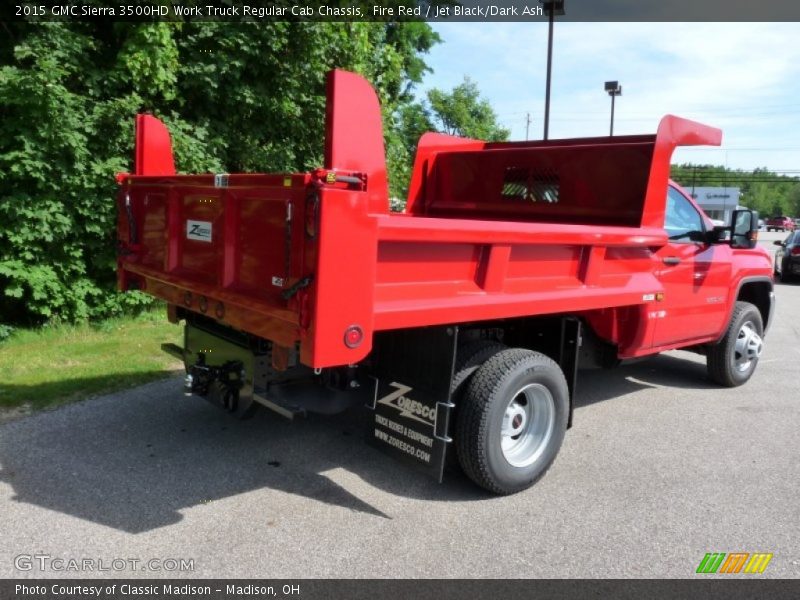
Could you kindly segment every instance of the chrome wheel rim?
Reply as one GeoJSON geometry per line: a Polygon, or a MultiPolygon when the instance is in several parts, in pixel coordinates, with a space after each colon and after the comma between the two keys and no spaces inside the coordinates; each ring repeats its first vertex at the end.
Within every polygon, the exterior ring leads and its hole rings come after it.
{"type": "Polygon", "coordinates": [[[745,372],[749,370],[759,358],[763,350],[763,341],[752,322],[747,320],[741,327],[737,335],[732,359],[734,368],[739,372],[745,372]]]}
{"type": "Polygon", "coordinates": [[[548,388],[538,383],[534,383],[521,388],[511,399],[504,412],[501,427],[501,448],[504,457],[509,464],[515,467],[527,467],[539,459],[547,446],[555,428],[555,402],[548,388]]]}

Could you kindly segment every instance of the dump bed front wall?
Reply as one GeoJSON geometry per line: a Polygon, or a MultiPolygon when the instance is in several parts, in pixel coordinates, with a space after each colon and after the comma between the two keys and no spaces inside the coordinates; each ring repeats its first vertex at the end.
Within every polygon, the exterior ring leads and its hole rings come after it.
{"type": "Polygon", "coordinates": [[[640,226],[652,160],[653,142],[649,140],[625,143],[581,145],[528,148],[508,147],[473,151],[440,153],[436,157],[425,188],[425,215],[442,216],[485,218],[501,218],[505,220],[633,226],[640,226]]]}

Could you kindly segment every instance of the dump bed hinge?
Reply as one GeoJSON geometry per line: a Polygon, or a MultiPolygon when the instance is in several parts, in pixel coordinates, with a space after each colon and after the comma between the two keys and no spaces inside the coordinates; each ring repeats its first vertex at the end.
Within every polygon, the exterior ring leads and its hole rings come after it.
{"type": "Polygon", "coordinates": [[[298,280],[298,281],[289,288],[281,292],[281,296],[286,300],[288,300],[296,294],[300,290],[310,285],[313,279],[310,275],[298,280]]]}
{"type": "Polygon", "coordinates": [[[218,188],[223,187],[228,187],[229,183],[229,175],[226,173],[214,174],[214,187],[218,188]]]}

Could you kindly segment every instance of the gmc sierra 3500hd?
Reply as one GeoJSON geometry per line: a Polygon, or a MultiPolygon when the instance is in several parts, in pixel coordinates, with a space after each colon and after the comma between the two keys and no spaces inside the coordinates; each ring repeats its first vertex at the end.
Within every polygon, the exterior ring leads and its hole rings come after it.
{"type": "Polygon", "coordinates": [[[119,174],[118,287],[145,291],[166,301],[171,321],[185,320],[184,346],[164,345],[186,364],[185,392],[204,397],[241,418],[264,406],[288,417],[308,412],[334,413],[359,404],[374,412],[369,440],[386,451],[416,464],[441,480],[447,452],[453,452],[469,478],[498,495],[521,491],[536,481],[553,462],[571,421],[578,366],[612,365],[619,361],[683,347],[706,355],[710,379],[728,388],[746,383],[756,368],[774,305],[771,257],[756,244],[758,214],[748,210],[735,211],[731,225],[715,227],[686,193],[669,180],[670,157],[678,145],[720,144],[720,130],[672,116],[663,118],[655,135],[497,143],[430,133],[420,139],[405,212],[390,213],[380,108],[375,92],[361,76],[338,70],[329,74],[324,167],[308,173],[176,175],[167,128],[152,115],[138,115],[134,173],[119,174]]]}

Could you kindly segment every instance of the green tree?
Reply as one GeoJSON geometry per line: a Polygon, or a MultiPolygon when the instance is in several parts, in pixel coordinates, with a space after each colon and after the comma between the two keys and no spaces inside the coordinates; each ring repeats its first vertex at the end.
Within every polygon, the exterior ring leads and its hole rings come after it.
{"type": "Polygon", "coordinates": [[[795,217],[800,217],[800,182],[791,187],[787,195],[788,207],[788,212],[795,217]]]}
{"type": "Polygon", "coordinates": [[[426,23],[224,23],[220,22],[134,23],[94,21],[39,23],[13,22],[4,24],[0,44],[0,249],[0,323],[57,318],[71,320],[107,315],[150,301],[144,294],[113,294],[115,279],[115,173],[132,169],[133,115],[148,110],[166,122],[172,133],[177,169],[182,172],[298,171],[322,164],[325,72],[334,67],[358,71],[375,84],[384,112],[392,188],[405,176],[409,158],[393,116],[413,98],[413,89],[427,69],[422,55],[440,39],[426,23]]]}
{"type": "MultiPolygon", "coordinates": [[[[488,102],[482,99],[476,84],[467,77],[463,82],[448,93],[435,88],[428,91],[424,101],[402,103],[393,116],[396,143],[393,147],[407,158],[394,162],[397,166],[397,181],[402,184],[395,187],[395,194],[404,196],[410,179],[412,163],[419,139],[425,133],[431,131],[492,141],[502,141],[507,140],[510,132],[498,124],[496,115],[488,102]]],[[[402,202],[395,196],[392,208],[398,209],[402,207],[402,202]]]]}
{"type": "Polygon", "coordinates": [[[449,134],[491,141],[505,141],[511,132],[499,125],[497,121],[497,117],[488,101],[482,99],[476,84],[466,76],[463,82],[457,86],[450,92],[444,92],[435,88],[428,91],[427,98],[430,108],[430,116],[438,131],[449,134]]]}
{"type": "Polygon", "coordinates": [[[739,187],[742,193],[740,204],[757,211],[763,216],[768,217],[777,214],[800,214],[800,183],[797,178],[773,172],[763,167],[752,170],[729,169],[722,166],[684,164],[671,166],[671,177],[689,191],[694,187],[739,187]]]}

